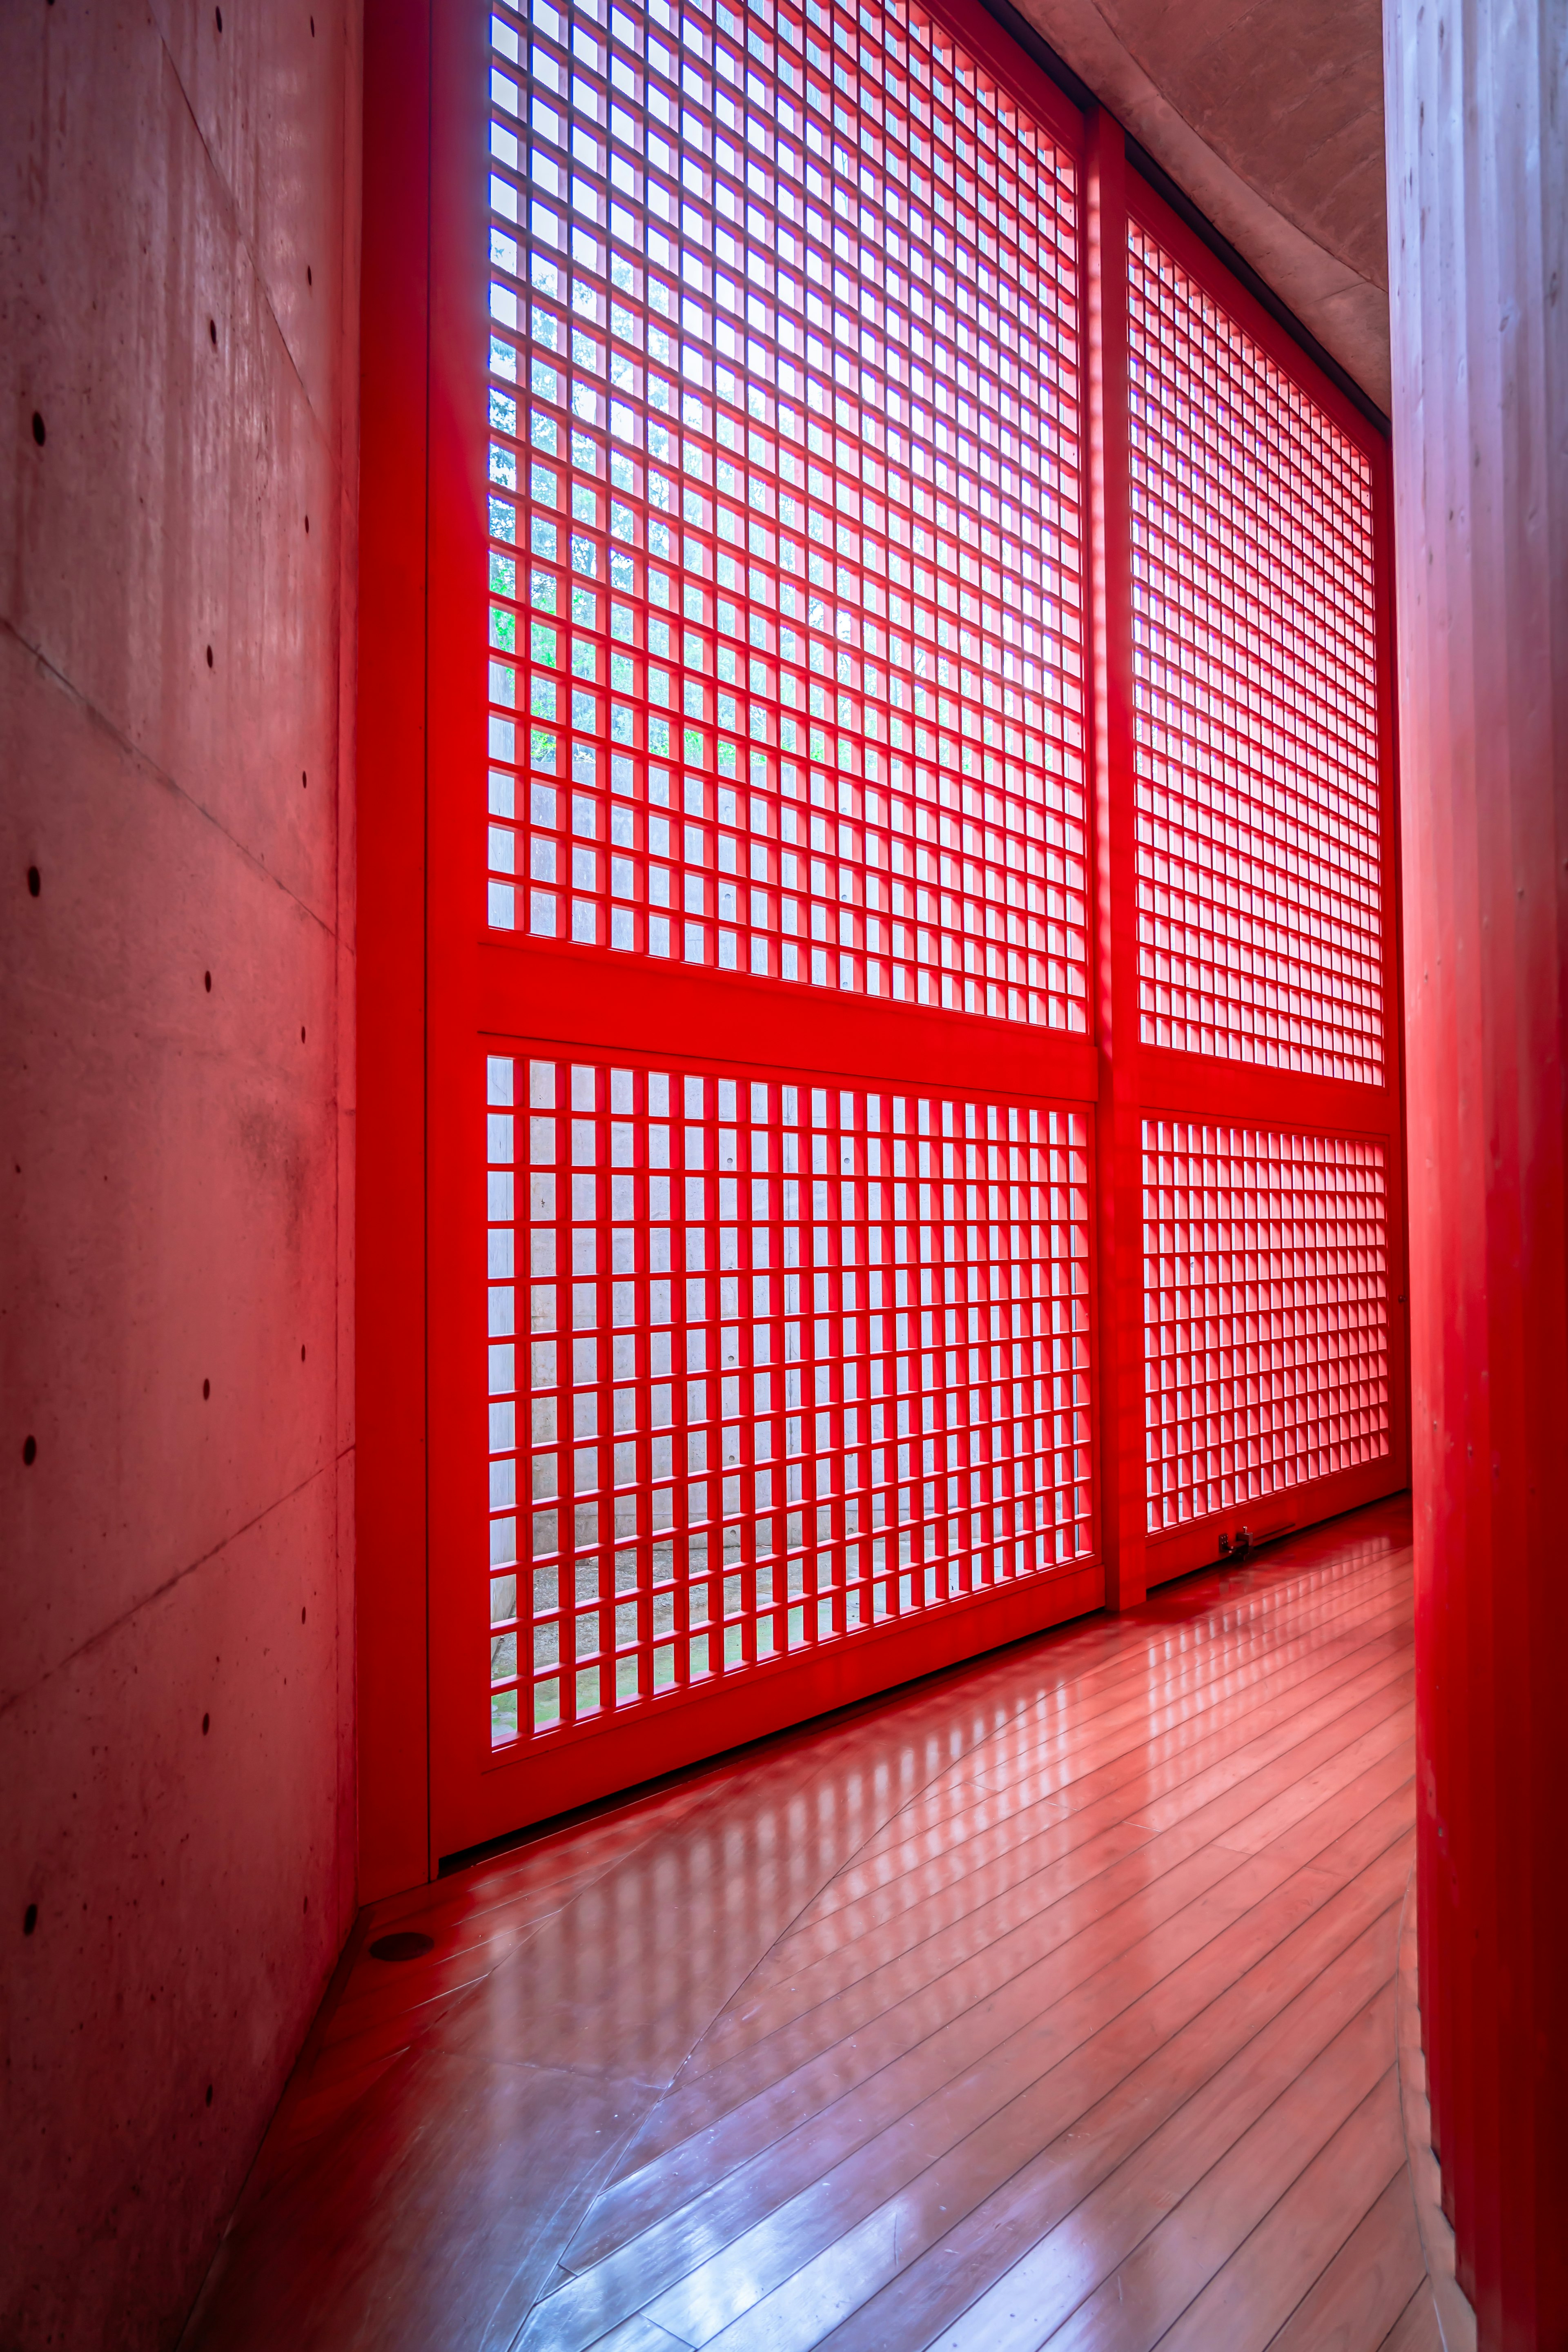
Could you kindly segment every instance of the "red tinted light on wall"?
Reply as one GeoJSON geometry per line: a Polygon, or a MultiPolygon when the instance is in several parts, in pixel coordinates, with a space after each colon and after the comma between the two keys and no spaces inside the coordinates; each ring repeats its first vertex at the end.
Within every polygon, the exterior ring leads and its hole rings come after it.
{"type": "Polygon", "coordinates": [[[1142,1038],[1145,1043],[1325,1076],[1381,1084],[1384,1076],[1384,923],[1372,484],[1368,460],[1310,398],[1135,223],[1129,232],[1129,357],[1142,1038]]]}
{"type": "Polygon", "coordinates": [[[1384,1147],[1373,1139],[1149,1119],[1143,1129],[1148,1526],[1152,1534],[1386,1456],[1390,1445],[1387,1248],[1384,1147]]]}
{"type": "Polygon", "coordinates": [[[1087,1557],[1092,1547],[1089,1328],[1089,1149],[1085,1117],[1060,1106],[940,1096],[716,1066],[566,1059],[542,1048],[489,1059],[491,1739],[498,1746],[644,1706],[1087,1557]]]}
{"type": "Polygon", "coordinates": [[[921,12],[889,5],[626,10],[584,1],[492,16],[489,924],[533,937],[1079,1031],[1087,1028],[1077,181],[1073,161],[921,12]]]}

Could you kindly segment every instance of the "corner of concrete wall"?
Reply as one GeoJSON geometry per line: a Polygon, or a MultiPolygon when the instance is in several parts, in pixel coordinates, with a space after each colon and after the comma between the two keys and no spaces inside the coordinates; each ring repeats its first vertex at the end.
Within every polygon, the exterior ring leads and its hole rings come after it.
{"type": "Polygon", "coordinates": [[[164,2346],[175,2339],[354,1915],[353,1245],[354,704],[360,39],[357,0],[226,0],[221,15],[205,0],[60,0],[0,13],[0,889],[6,1022],[0,1063],[6,1245],[0,1262],[0,2344],[164,2346]]]}

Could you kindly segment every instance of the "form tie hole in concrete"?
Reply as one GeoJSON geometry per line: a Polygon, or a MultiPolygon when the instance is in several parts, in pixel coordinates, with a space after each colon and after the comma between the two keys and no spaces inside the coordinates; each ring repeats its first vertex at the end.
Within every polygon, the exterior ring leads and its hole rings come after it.
{"type": "Polygon", "coordinates": [[[39,870],[36,866],[30,866],[27,871],[27,886],[29,894],[36,898],[40,895],[41,880],[39,870]]]}
{"type": "Polygon", "coordinates": [[[203,1393],[204,1401],[207,1401],[210,1397],[210,1379],[204,1379],[203,1387],[203,1393]]]}
{"type": "Polygon", "coordinates": [[[32,1466],[37,1457],[37,1449],[36,1436],[29,1434],[25,1438],[22,1453],[22,1457],[26,1466],[32,1466]]]}
{"type": "Polygon", "coordinates": [[[23,1932],[25,1937],[31,1937],[36,1930],[38,1914],[37,1905],[30,1902],[26,1907],[23,1917],[23,1932]]]}
{"type": "Polygon", "coordinates": [[[372,1957],[385,1962],[406,1962],[422,1957],[433,1948],[433,1937],[417,1931],[397,1931],[383,1936],[370,1944],[369,1950],[372,1957]]]}
{"type": "Polygon", "coordinates": [[[40,413],[34,411],[31,422],[33,436],[36,443],[40,447],[44,446],[46,439],[46,428],[45,422],[40,413]]]}

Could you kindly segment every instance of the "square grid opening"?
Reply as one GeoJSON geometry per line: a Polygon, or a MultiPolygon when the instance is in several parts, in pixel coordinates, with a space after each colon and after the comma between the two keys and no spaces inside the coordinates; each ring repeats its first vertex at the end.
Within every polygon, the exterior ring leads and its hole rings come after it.
{"type": "Polygon", "coordinates": [[[646,11],[535,0],[530,15],[494,12],[490,116],[489,924],[543,938],[1082,1032],[1087,1028],[1077,167],[1049,136],[917,8],[650,1],[646,11]]]}
{"type": "Polygon", "coordinates": [[[1384,1152],[1374,1139],[1149,1119],[1143,1129],[1148,1529],[1153,1533],[1385,1456],[1389,1447],[1388,1307],[1384,1152]]]}
{"type": "Polygon", "coordinates": [[[1087,1121],[1071,1108],[632,1058],[571,1061],[545,1049],[488,1058],[490,1732],[497,1746],[643,1705],[1089,1556],[1092,1544],[1087,1121]]]}
{"type": "Polygon", "coordinates": [[[1372,480],[1366,457],[1135,222],[1129,230],[1129,370],[1141,1029],[1144,1043],[1343,1079],[1382,1083],[1384,1021],[1380,763],[1372,480]]]}

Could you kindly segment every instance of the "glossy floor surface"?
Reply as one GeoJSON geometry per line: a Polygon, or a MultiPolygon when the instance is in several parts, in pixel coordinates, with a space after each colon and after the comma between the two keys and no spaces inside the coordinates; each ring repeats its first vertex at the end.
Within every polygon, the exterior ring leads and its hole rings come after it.
{"type": "Polygon", "coordinates": [[[590,2347],[637,2352],[1070,2347],[1437,2352],[1400,2125],[1394,1999],[1399,1927],[1412,1857],[1411,1579],[1407,1508],[1392,1503],[1288,1541],[1248,1567],[1184,1580],[1129,1617],[1088,1619],[740,1758],[376,1911],[301,2063],[189,2333],[202,2347],[590,2347]],[[432,1937],[429,1954],[402,1965],[370,1958],[368,1940],[400,1927],[432,1937]]]}

